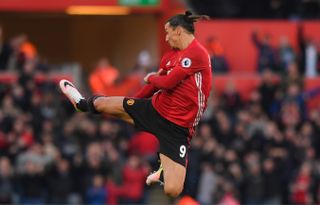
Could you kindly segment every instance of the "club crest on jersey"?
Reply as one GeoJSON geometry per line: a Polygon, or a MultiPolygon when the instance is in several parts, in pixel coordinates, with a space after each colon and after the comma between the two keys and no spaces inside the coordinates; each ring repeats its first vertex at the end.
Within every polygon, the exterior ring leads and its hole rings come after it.
{"type": "Polygon", "coordinates": [[[181,63],[182,67],[187,68],[189,68],[190,67],[192,63],[191,59],[187,58],[183,58],[185,59],[182,59],[181,63]]]}
{"type": "Polygon", "coordinates": [[[128,105],[131,106],[135,103],[134,99],[128,99],[127,102],[128,105]]]}

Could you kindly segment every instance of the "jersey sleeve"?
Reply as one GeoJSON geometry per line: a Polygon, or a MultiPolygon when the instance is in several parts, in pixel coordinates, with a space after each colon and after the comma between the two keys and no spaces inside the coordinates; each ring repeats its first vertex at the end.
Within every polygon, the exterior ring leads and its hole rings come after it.
{"type": "Polygon", "coordinates": [[[182,69],[189,75],[193,75],[193,74],[205,69],[211,68],[210,56],[206,53],[201,51],[198,52],[196,51],[192,52],[187,52],[183,55],[182,56],[179,62],[176,66],[182,69]]]}
{"type": "Polygon", "coordinates": [[[182,69],[178,68],[174,68],[168,75],[164,75],[156,76],[158,75],[153,75],[149,77],[149,83],[153,86],[159,89],[171,89],[178,85],[180,82],[188,76],[186,72],[182,69]]]}
{"type": "Polygon", "coordinates": [[[150,84],[147,84],[143,86],[138,92],[139,93],[136,93],[134,97],[137,98],[148,98],[152,96],[157,90],[158,92],[158,88],[157,88],[154,86],[150,84]]]}
{"type": "MultiPolygon", "coordinates": [[[[193,74],[201,71],[202,70],[207,69],[212,66],[211,65],[210,59],[209,55],[201,50],[199,52],[193,50],[193,53],[189,52],[184,53],[179,59],[179,60],[172,70],[168,70],[164,70],[165,73],[167,71],[167,75],[159,75],[161,76],[154,75],[149,77],[149,83],[155,87],[159,89],[172,89],[189,76],[193,75],[193,74]]],[[[162,63],[167,62],[167,58],[166,60],[165,57],[162,63]]],[[[162,64],[162,65],[159,66],[165,68],[168,67],[162,64]]]]}
{"type": "Polygon", "coordinates": [[[168,70],[166,65],[168,58],[169,60],[170,55],[172,55],[172,52],[167,52],[169,53],[165,53],[161,59],[160,63],[159,68],[160,69],[167,71],[168,70]]]}

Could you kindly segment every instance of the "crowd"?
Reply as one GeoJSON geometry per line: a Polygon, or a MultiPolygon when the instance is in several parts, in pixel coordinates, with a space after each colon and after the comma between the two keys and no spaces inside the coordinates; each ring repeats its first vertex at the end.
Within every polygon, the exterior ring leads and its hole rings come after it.
{"type": "Polygon", "coordinates": [[[320,19],[319,7],[320,9],[320,4],[319,0],[261,0],[259,1],[249,0],[186,0],[187,6],[191,8],[198,13],[205,14],[215,18],[257,19],[320,19]]]}
{"type": "Polygon", "coordinates": [[[156,153],[158,145],[156,139],[147,133],[135,133],[129,125],[109,118],[75,113],[72,107],[62,94],[58,91],[55,82],[46,82],[38,83],[34,78],[35,66],[30,66],[27,71],[25,66],[16,84],[1,84],[0,101],[1,105],[0,116],[0,204],[9,204],[13,203],[24,204],[92,204],[143,203],[145,199],[145,178],[151,170],[151,166],[157,166],[157,157],[156,153]]]}
{"type": "MultiPolygon", "coordinates": [[[[36,73],[46,71],[38,60],[34,49],[22,49],[21,44],[8,61],[0,63],[14,62],[15,69],[20,73],[16,83],[10,84],[0,83],[0,204],[144,204],[148,199],[150,188],[145,186],[145,178],[151,170],[157,167],[157,141],[152,135],[142,132],[136,132],[132,126],[112,118],[75,112],[72,106],[58,90],[55,82],[48,81],[40,82],[35,80],[36,73]]],[[[231,81],[221,95],[213,88],[207,109],[191,144],[186,182],[183,194],[193,197],[202,205],[225,204],[320,204],[320,107],[310,110],[307,106],[307,101],[320,94],[320,89],[304,91],[303,75],[299,73],[299,65],[294,61],[289,63],[283,75],[275,74],[273,69],[261,69],[262,81],[259,87],[250,94],[249,100],[243,100],[231,81]]],[[[109,65],[105,59],[99,65],[109,65]]]]}
{"type": "Polygon", "coordinates": [[[298,72],[296,67],[291,67],[289,73],[280,81],[274,80],[272,71],[267,70],[263,73],[261,85],[250,95],[250,99],[246,102],[242,101],[234,86],[228,86],[222,95],[212,94],[208,110],[199,128],[197,137],[193,138],[190,154],[190,162],[185,193],[195,197],[203,204],[218,204],[225,200],[232,200],[238,204],[318,204],[320,197],[320,153],[319,149],[320,143],[320,109],[307,110],[306,101],[320,93],[319,89],[310,90],[310,92],[302,92],[301,76],[298,72]]]}
{"type": "MultiPolygon", "coordinates": [[[[306,34],[302,24],[297,24],[297,34],[296,41],[298,45],[299,49],[294,49],[286,35],[280,37],[279,42],[275,42],[274,36],[266,32],[261,32],[261,30],[257,28],[254,29],[251,34],[251,41],[257,52],[256,67],[255,69],[257,73],[262,73],[265,69],[269,69],[278,74],[284,75],[288,72],[288,68],[293,64],[297,64],[300,73],[307,77],[316,77],[320,71],[320,47],[319,42],[306,34]]],[[[212,66],[216,74],[230,73],[230,70],[227,59],[225,56],[225,50],[224,46],[216,36],[210,36],[206,42],[206,47],[211,57],[212,66]]]]}

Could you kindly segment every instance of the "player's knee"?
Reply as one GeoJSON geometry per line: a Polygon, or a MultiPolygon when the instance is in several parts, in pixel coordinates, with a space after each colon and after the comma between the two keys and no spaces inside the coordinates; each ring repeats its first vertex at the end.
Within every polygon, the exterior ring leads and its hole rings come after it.
{"type": "Polygon", "coordinates": [[[104,111],[105,109],[106,102],[107,98],[105,97],[98,97],[98,98],[94,100],[93,104],[96,110],[100,112],[104,111]]]}
{"type": "Polygon", "coordinates": [[[103,100],[104,102],[103,98],[100,97],[100,98],[95,99],[93,102],[94,108],[98,111],[102,111],[103,109],[103,104],[104,104],[103,100]]]}
{"type": "Polygon", "coordinates": [[[164,193],[169,196],[171,197],[175,197],[179,196],[182,191],[182,187],[181,187],[174,185],[166,185],[165,183],[164,189],[164,193]]]}

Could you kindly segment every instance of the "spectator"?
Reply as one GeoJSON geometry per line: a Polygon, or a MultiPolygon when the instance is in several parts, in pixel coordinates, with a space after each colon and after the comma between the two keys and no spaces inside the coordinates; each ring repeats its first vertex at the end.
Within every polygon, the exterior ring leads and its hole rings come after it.
{"type": "Polygon", "coordinates": [[[135,154],[140,156],[147,160],[156,167],[157,163],[158,165],[158,160],[157,151],[159,147],[159,144],[157,139],[152,134],[145,132],[139,132],[134,135],[133,136],[130,141],[128,150],[130,154],[135,154]]]}
{"type": "Polygon", "coordinates": [[[25,173],[26,169],[26,168],[30,168],[30,172],[33,174],[34,173],[39,173],[43,171],[44,167],[50,163],[52,159],[43,152],[43,148],[41,144],[36,143],[31,146],[30,147],[27,151],[21,152],[17,157],[17,166],[18,172],[25,173]]]}
{"type": "Polygon", "coordinates": [[[239,93],[237,91],[233,82],[229,81],[226,86],[225,90],[223,93],[221,98],[222,102],[221,102],[223,107],[228,114],[234,113],[238,111],[241,107],[242,103],[239,93]]]}
{"type": "Polygon", "coordinates": [[[52,162],[60,157],[60,153],[56,146],[55,145],[53,141],[53,138],[52,133],[44,133],[43,136],[43,140],[42,138],[43,144],[43,149],[44,155],[48,157],[48,161],[51,162],[52,162]]]}
{"type": "Polygon", "coordinates": [[[258,52],[257,57],[257,72],[261,73],[262,72],[267,68],[269,68],[273,71],[278,73],[278,69],[276,65],[275,53],[274,49],[271,44],[271,35],[269,34],[265,34],[261,40],[257,31],[254,31],[252,34],[252,40],[258,52]]]}
{"type": "Polygon", "coordinates": [[[145,156],[146,158],[156,155],[157,149],[159,145],[158,146],[158,142],[154,136],[148,133],[144,132],[137,132],[132,138],[130,142],[129,149],[129,150],[131,153],[132,154],[136,154],[140,156],[145,156]]]}
{"type": "Polygon", "coordinates": [[[107,194],[103,185],[104,185],[104,180],[102,176],[98,175],[97,175],[93,177],[92,185],[88,188],[86,195],[88,205],[103,205],[107,202],[106,201],[107,194]]]}
{"type": "Polygon", "coordinates": [[[281,185],[279,176],[277,173],[273,159],[269,158],[267,158],[263,163],[263,176],[265,181],[264,194],[264,200],[263,204],[267,204],[280,205],[281,203],[281,194],[280,196],[281,190],[281,185]]]}
{"type": "Polygon", "coordinates": [[[308,40],[307,43],[305,50],[305,57],[306,55],[305,64],[305,76],[309,77],[313,77],[317,75],[318,71],[318,53],[316,45],[312,40],[308,40]]]}
{"type": "Polygon", "coordinates": [[[311,166],[307,162],[303,164],[302,165],[292,185],[292,191],[291,202],[295,204],[310,204],[312,203],[312,199],[310,193],[311,175],[311,166]]]}
{"type": "Polygon", "coordinates": [[[107,58],[101,58],[94,69],[91,73],[89,77],[89,82],[91,89],[93,93],[97,93],[103,94],[105,93],[107,88],[114,84],[115,82],[119,77],[119,73],[118,69],[112,66],[107,58]]]}
{"type": "Polygon", "coordinates": [[[80,146],[78,142],[74,133],[75,125],[71,122],[73,121],[69,121],[69,122],[65,124],[60,137],[59,137],[57,141],[58,143],[58,147],[61,152],[61,154],[71,161],[76,154],[80,151],[80,146]]]}
{"type": "Polygon", "coordinates": [[[10,57],[7,64],[7,70],[15,71],[16,70],[21,70],[23,65],[25,62],[25,58],[24,53],[21,52],[21,46],[28,40],[28,36],[27,35],[22,33],[23,34],[19,34],[11,39],[10,42],[10,44],[12,51],[10,55],[10,57]]]}
{"type": "Polygon", "coordinates": [[[318,71],[317,72],[318,53],[317,48],[314,42],[311,38],[305,35],[303,26],[300,23],[298,26],[298,41],[300,49],[300,57],[301,55],[300,64],[300,73],[303,73],[305,76],[312,77],[316,76],[318,71]]]}
{"type": "Polygon", "coordinates": [[[231,128],[232,125],[230,120],[226,114],[222,111],[219,111],[219,113],[217,113],[217,125],[218,125],[216,133],[217,133],[216,136],[217,140],[225,146],[229,145],[233,138],[233,131],[231,128]]]}
{"type": "Polygon", "coordinates": [[[211,66],[213,70],[214,73],[227,73],[229,70],[228,64],[226,59],[224,55],[224,49],[220,41],[214,36],[207,38],[207,41],[206,46],[210,56],[211,62],[211,66]]]}
{"type": "Polygon", "coordinates": [[[22,172],[18,176],[18,192],[20,196],[20,203],[23,204],[28,204],[41,205],[45,203],[45,192],[44,167],[40,164],[38,164],[31,160],[28,160],[24,165],[22,172]]]}
{"type": "Polygon", "coordinates": [[[131,155],[123,169],[123,182],[122,187],[123,193],[121,197],[122,204],[123,203],[128,204],[132,204],[143,203],[144,201],[144,189],[145,179],[148,173],[149,169],[149,168],[142,164],[142,162],[139,157],[135,156],[136,155],[131,155]]]}
{"type": "Polygon", "coordinates": [[[320,94],[320,88],[316,88],[309,90],[303,92],[300,87],[296,84],[290,84],[286,92],[288,94],[284,96],[283,102],[284,104],[289,103],[295,104],[297,107],[299,114],[300,117],[304,119],[308,116],[307,115],[306,101],[320,94]]]}
{"type": "Polygon", "coordinates": [[[1,157],[0,160],[0,203],[3,204],[9,204],[13,203],[14,183],[14,176],[12,167],[10,162],[8,158],[6,157],[1,157]]]}
{"type": "Polygon", "coordinates": [[[11,46],[10,43],[5,41],[4,36],[4,32],[2,27],[0,24],[0,70],[6,70],[8,67],[8,63],[11,55],[13,51],[11,46]]]}
{"type": "Polygon", "coordinates": [[[218,180],[218,178],[214,171],[212,166],[209,164],[205,163],[202,167],[202,174],[200,178],[199,185],[199,193],[197,197],[197,198],[201,204],[206,205],[208,205],[212,203],[213,201],[213,194],[215,191],[217,186],[218,180]]]}
{"type": "Polygon", "coordinates": [[[37,54],[37,49],[34,44],[27,40],[28,41],[23,42],[21,46],[20,47],[20,52],[22,53],[25,60],[25,61],[34,60],[37,58],[38,52],[37,54]]]}
{"type": "Polygon", "coordinates": [[[225,184],[224,182],[223,188],[224,194],[221,200],[218,204],[219,205],[240,205],[239,201],[235,198],[234,193],[235,192],[234,188],[231,183],[226,182],[225,184]]]}
{"type": "Polygon", "coordinates": [[[255,161],[254,164],[249,164],[248,167],[248,174],[246,177],[246,181],[245,188],[244,192],[246,200],[246,204],[261,204],[263,201],[264,194],[264,190],[263,190],[265,182],[261,173],[261,168],[259,164],[255,164],[257,163],[255,161]]]}
{"type": "Polygon", "coordinates": [[[282,36],[280,40],[278,51],[279,62],[279,66],[281,70],[281,73],[286,73],[290,64],[294,63],[296,60],[296,55],[294,50],[290,44],[288,39],[286,36],[282,36]]]}
{"type": "Polygon", "coordinates": [[[267,69],[263,72],[262,77],[262,81],[259,88],[259,92],[261,96],[261,105],[263,109],[264,112],[270,114],[272,103],[274,101],[276,92],[278,88],[277,84],[275,81],[274,76],[271,70],[267,69]]]}
{"type": "Polygon", "coordinates": [[[120,150],[117,149],[115,145],[111,144],[113,143],[109,141],[105,141],[103,147],[105,151],[104,151],[106,154],[107,162],[108,166],[112,167],[111,173],[108,174],[107,181],[110,182],[114,183],[117,185],[121,184],[123,180],[123,176],[120,170],[122,170],[123,167],[125,162],[124,163],[125,157],[123,156],[121,156],[120,150]]]}
{"type": "Polygon", "coordinates": [[[156,69],[158,69],[153,66],[150,52],[146,50],[141,50],[138,55],[136,64],[125,78],[125,82],[130,83],[130,90],[128,93],[129,96],[132,96],[136,94],[144,84],[143,78],[144,78],[146,74],[156,69]]]}
{"type": "Polygon", "coordinates": [[[70,165],[68,161],[64,159],[58,159],[55,166],[52,168],[51,172],[47,174],[48,182],[48,190],[50,194],[50,198],[49,200],[51,204],[66,204],[69,202],[73,189],[73,182],[70,171],[70,165]]]}
{"type": "Polygon", "coordinates": [[[228,172],[225,176],[229,179],[229,182],[227,182],[223,185],[226,185],[222,188],[228,193],[231,194],[235,197],[239,198],[240,196],[240,191],[244,181],[243,182],[244,178],[243,173],[240,166],[240,161],[237,160],[237,162],[233,162],[229,164],[228,172]]]}
{"type": "Polygon", "coordinates": [[[146,50],[141,50],[138,55],[136,64],[132,70],[132,73],[135,75],[140,75],[141,79],[142,78],[144,77],[146,73],[148,73],[152,70],[154,69],[152,65],[152,60],[150,52],[146,50]]]}
{"type": "Polygon", "coordinates": [[[303,90],[304,86],[303,77],[300,75],[297,64],[296,63],[292,63],[288,65],[288,69],[286,75],[283,77],[281,86],[283,91],[286,92],[287,88],[288,90],[289,85],[293,84],[297,84],[301,90],[302,88],[303,90]]]}
{"type": "Polygon", "coordinates": [[[125,75],[120,75],[120,74],[117,68],[113,67],[110,63],[108,59],[104,58],[99,61],[97,66],[91,74],[90,73],[89,82],[92,92],[98,94],[118,96],[122,95],[125,96],[131,96],[138,92],[142,86],[143,78],[148,70],[152,69],[150,55],[148,51],[141,51],[138,57],[137,64],[129,74],[125,75]]]}
{"type": "Polygon", "coordinates": [[[83,175],[82,176],[83,180],[82,187],[83,185],[82,190],[85,191],[86,187],[88,187],[91,183],[95,175],[100,175],[104,176],[108,174],[109,170],[106,164],[106,160],[104,157],[101,145],[97,142],[93,142],[88,145],[88,146],[86,150],[87,151],[86,156],[86,160],[82,167],[83,171],[83,175]]]}

